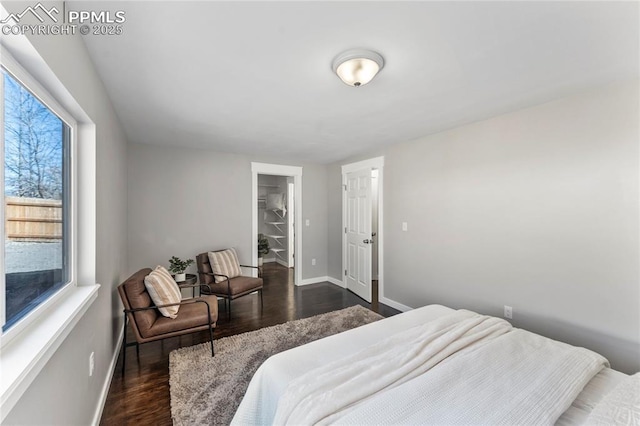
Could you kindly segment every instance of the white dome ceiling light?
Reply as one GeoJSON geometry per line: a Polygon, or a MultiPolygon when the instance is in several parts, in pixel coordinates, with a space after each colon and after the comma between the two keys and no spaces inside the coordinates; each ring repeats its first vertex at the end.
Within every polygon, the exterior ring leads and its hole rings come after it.
{"type": "Polygon", "coordinates": [[[333,70],[340,78],[344,83],[350,86],[357,87],[362,86],[370,82],[375,76],[384,66],[384,58],[379,54],[372,51],[361,49],[354,49],[343,52],[333,60],[333,70]]]}

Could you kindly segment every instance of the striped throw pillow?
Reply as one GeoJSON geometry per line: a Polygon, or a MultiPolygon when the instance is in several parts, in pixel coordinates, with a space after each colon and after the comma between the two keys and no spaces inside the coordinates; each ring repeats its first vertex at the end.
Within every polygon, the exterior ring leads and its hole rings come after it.
{"type": "MultiPolygon", "coordinates": [[[[152,300],[156,306],[164,305],[174,303],[179,303],[181,300],[181,295],[179,287],[165,267],[159,265],[148,275],[144,279],[145,286],[152,300]]],[[[162,315],[173,319],[177,317],[179,305],[167,307],[158,308],[162,315]]]]}
{"type": "MultiPolygon", "coordinates": [[[[215,252],[208,252],[208,256],[213,273],[227,276],[230,278],[236,277],[241,275],[241,270],[236,252],[234,248],[215,252]]],[[[216,275],[214,278],[216,283],[225,281],[225,278],[216,275]]]]}

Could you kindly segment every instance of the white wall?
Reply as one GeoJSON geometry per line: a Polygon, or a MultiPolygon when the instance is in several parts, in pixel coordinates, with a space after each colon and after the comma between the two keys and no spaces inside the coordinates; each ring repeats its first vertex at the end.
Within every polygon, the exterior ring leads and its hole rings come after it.
{"type": "MultiPolygon", "coordinates": [[[[124,277],[127,250],[126,239],[126,140],[106,92],[96,72],[80,37],[64,36],[30,37],[31,42],[53,71],[97,126],[97,183],[95,188],[97,213],[96,270],[97,281],[101,284],[98,298],[60,347],[6,418],[5,425],[34,424],[83,425],[90,424],[98,406],[105,381],[110,381],[109,366],[117,344],[117,337],[121,327],[121,306],[115,289],[124,277]],[[88,377],[88,366],[89,354],[95,350],[95,371],[93,377],[88,377]]],[[[3,2],[8,11],[19,12],[31,3],[19,2],[3,2]]]]}
{"type": "MultiPolygon", "coordinates": [[[[251,161],[281,164],[278,160],[189,148],[160,147],[143,144],[130,144],[128,150],[129,183],[128,190],[128,224],[129,272],[159,264],[166,265],[171,256],[194,259],[198,253],[228,247],[236,247],[241,262],[251,262],[251,182],[251,161]]],[[[303,279],[327,275],[327,248],[326,165],[289,164],[303,167],[302,186],[303,220],[310,219],[310,226],[302,228],[302,246],[303,279]],[[317,258],[316,266],[311,265],[311,258],[317,258]]],[[[196,273],[195,265],[189,268],[188,272],[196,273]]]]}
{"type": "MultiPolygon", "coordinates": [[[[630,372],[640,370],[639,179],[638,81],[616,84],[405,143],[394,145],[382,152],[385,157],[384,201],[385,263],[385,297],[412,307],[436,303],[502,316],[504,304],[513,306],[515,325],[555,338],[594,349],[608,357],[615,368],[630,372]],[[408,233],[400,230],[403,221],[408,222],[408,233]]],[[[339,216],[339,165],[331,165],[329,181],[331,275],[338,277],[341,270],[339,216]]],[[[379,156],[379,152],[357,159],[379,156]]]]}

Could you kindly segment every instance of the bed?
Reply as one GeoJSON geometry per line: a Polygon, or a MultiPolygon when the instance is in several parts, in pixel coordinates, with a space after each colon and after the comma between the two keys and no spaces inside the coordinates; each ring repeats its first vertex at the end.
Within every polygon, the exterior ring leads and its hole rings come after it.
{"type": "Polygon", "coordinates": [[[607,360],[595,353],[513,328],[505,321],[439,305],[430,305],[332,336],[280,353],[270,358],[257,370],[231,424],[484,424],[611,424],[617,422],[629,424],[640,421],[640,380],[609,368],[607,360]]]}

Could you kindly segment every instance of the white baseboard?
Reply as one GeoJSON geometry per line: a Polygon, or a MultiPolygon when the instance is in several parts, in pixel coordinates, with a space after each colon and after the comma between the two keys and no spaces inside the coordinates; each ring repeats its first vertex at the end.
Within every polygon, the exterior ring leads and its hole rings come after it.
{"type": "Polygon", "coordinates": [[[319,276],[321,277],[316,277],[304,279],[302,281],[299,285],[306,285],[318,283],[323,282],[328,282],[338,286],[342,288],[347,288],[343,285],[342,281],[332,277],[326,276],[319,276]]]}
{"type": "Polygon", "coordinates": [[[109,367],[107,376],[100,395],[100,400],[93,419],[92,425],[97,426],[99,425],[104,408],[108,395],[108,393],[113,376],[114,375],[118,357],[122,348],[123,335],[124,331],[124,327],[121,327],[121,332],[120,332],[116,347],[109,367]]]}
{"type": "Polygon", "coordinates": [[[264,258],[263,262],[266,263],[277,263],[283,266],[288,268],[289,266],[287,262],[278,258],[264,258]]]}
{"type": "Polygon", "coordinates": [[[386,297],[383,296],[379,298],[379,302],[386,305],[403,312],[409,311],[414,309],[410,307],[402,304],[386,297]]]}
{"type": "Polygon", "coordinates": [[[327,279],[327,281],[338,286],[342,288],[346,288],[346,285],[342,282],[344,281],[328,276],[327,279]]]}
{"type": "Polygon", "coordinates": [[[322,277],[316,277],[304,279],[297,285],[306,285],[329,281],[329,277],[325,276],[320,276],[322,277]]]}
{"type": "Polygon", "coordinates": [[[263,258],[263,263],[267,263],[276,262],[276,258],[274,257],[272,258],[263,258]]]}

